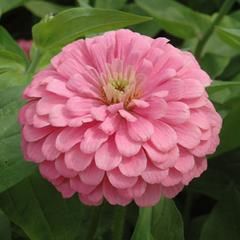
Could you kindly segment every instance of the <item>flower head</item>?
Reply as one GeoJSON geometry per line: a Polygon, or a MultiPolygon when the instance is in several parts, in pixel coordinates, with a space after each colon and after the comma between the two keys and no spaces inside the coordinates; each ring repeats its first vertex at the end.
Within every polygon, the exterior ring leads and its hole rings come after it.
{"type": "Polygon", "coordinates": [[[206,155],[213,153],[219,143],[218,135],[221,127],[221,119],[208,98],[205,88],[211,82],[207,74],[201,69],[191,53],[182,51],[174,47],[164,38],[153,39],[127,30],[120,30],[105,33],[101,36],[76,41],[68,45],[56,56],[52,60],[48,68],[39,72],[24,92],[24,98],[29,101],[20,111],[20,121],[23,127],[22,132],[22,145],[26,160],[34,162],[39,166],[40,173],[60,191],[65,198],[70,197],[76,192],[83,203],[91,205],[98,205],[105,199],[112,204],[126,205],[134,200],[138,206],[150,206],[156,204],[162,196],[172,198],[186,185],[194,178],[199,176],[207,167],[206,155]]]}
{"type": "Polygon", "coordinates": [[[32,40],[29,40],[19,39],[17,42],[20,47],[24,52],[28,57],[30,54],[30,50],[32,46],[32,40]]]}

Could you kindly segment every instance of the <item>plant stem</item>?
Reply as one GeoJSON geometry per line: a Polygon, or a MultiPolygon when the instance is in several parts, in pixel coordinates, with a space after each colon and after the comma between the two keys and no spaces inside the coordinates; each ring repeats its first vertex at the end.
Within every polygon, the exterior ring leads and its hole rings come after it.
{"type": "Polygon", "coordinates": [[[90,226],[89,226],[86,240],[93,240],[94,238],[95,233],[97,228],[100,215],[101,207],[96,207],[93,209],[92,210],[90,218],[91,218],[90,226]]]}
{"type": "Polygon", "coordinates": [[[36,69],[42,54],[40,50],[38,49],[36,49],[33,55],[32,61],[31,62],[26,72],[28,74],[32,74],[34,73],[36,69]]]}
{"type": "Polygon", "coordinates": [[[123,240],[124,229],[125,219],[126,211],[126,207],[124,207],[116,206],[114,217],[113,224],[113,228],[112,230],[113,234],[112,239],[115,240],[123,240]]]}
{"type": "Polygon", "coordinates": [[[150,207],[146,207],[144,208],[139,208],[139,213],[136,225],[134,231],[132,235],[131,240],[139,240],[137,239],[151,240],[152,238],[151,232],[152,218],[152,208],[150,207]]]}
{"type": "Polygon", "coordinates": [[[228,12],[231,8],[235,1],[236,0],[225,0],[225,1],[220,9],[219,13],[218,14],[213,21],[207,30],[204,34],[203,36],[199,41],[196,47],[195,51],[195,55],[197,59],[200,59],[203,50],[205,46],[212,34],[214,30],[215,26],[219,24],[223,18],[228,12]]]}

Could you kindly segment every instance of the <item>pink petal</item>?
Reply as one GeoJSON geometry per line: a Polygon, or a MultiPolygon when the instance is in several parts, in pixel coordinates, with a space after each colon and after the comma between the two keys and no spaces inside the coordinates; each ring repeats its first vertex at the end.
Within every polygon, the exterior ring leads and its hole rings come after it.
{"type": "Polygon", "coordinates": [[[134,186],[130,188],[124,189],[118,189],[118,191],[123,197],[128,198],[137,198],[143,195],[146,190],[147,185],[145,181],[144,181],[140,178],[138,178],[138,180],[134,186]]]}
{"type": "Polygon", "coordinates": [[[84,153],[88,154],[96,152],[96,151],[102,144],[108,140],[108,135],[106,134],[100,129],[96,127],[91,127],[93,128],[90,128],[85,132],[82,140],[80,146],[81,149],[84,153]]]}
{"type": "Polygon", "coordinates": [[[47,136],[42,146],[42,152],[44,156],[45,156],[47,160],[54,160],[59,156],[61,152],[56,149],[55,145],[56,139],[59,133],[59,131],[54,131],[54,132],[47,136]]]}
{"type": "Polygon", "coordinates": [[[123,109],[121,109],[118,111],[121,116],[129,122],[136,122],[137,120],[137,118],[129,112],[123,109]]]}
{"type": "Polygon", "coordinates": [[[182,179],[182,174],[180,172],[173,168],[172,168],[168,170],[170,171],[169,172],[168,174],[161,182],[162,185],[166,187],[172,186],[176,185],[180,183],[182,179]]]}
{"type": "Polygon", "coordinates": [[[162,152],[158,150],[151,144],[144,144],[143,147],[146,151],[147,154],[149,158],[155,166],[161,169],[165,169],[174,166],[179,155],[178,147],[174,147],[174,148],[167,152],[162,152]]]}
{"type": "Polygon", "coordinates": [[[60,173],[56,170],[54,162],[46,161],[45,161],[39,164],[39,170],[42,176],[48,179],[52,179],[50,180],[57,179],[59,176],[60,178],[60,173]]]}
{"type": "Polygon", "coordinates": [[[42,149],[42,145],[44,141],[45,140],[38,140],[40,141],[29,143],[27,145],[27,150],[26,148],[27,154],[28,159],[25,160],[30,160],[36,163],[44,162],[45,158],[41,150],[42,149]]]}
{"type": "Polygon", "coordinates": [[[26,141],[30,142],[34,142],[39,140],[43,138],[49,134],[55,129],[51,127],[37,128],[35,128],[29,125],[24,125],[23,132],[23,137],[24,137],[26,141]]]}
{"type": "Polygon", "coordinates": [[[70,186],[69,182],[67,181],[66,181],[61,184],[56,186],[57,190],[61,192],[63,198],[68,198],[72,197],[75,192],[74,191],[70,186]]]}
{"type": "Polygon", "coordinates": [[[116,132],[115,139],[116,145],[118,150],[123,156],[130,157],[134,155],[139,152],[140,148],[141,148],[141,144],[134,141],[128,136],[128,133],[125,127],[123,126],[116,132]]]}
{"type": "Polygon", "coordinates": [[[176,163],[174,167],[179,171],[183,173],[185,173],[189,171],[193,168],[195,163],[194,158],[192,155],[185,153],[186,154],[181,154],[176,163]]]}
{"type": "Polygon", "coordinates": [[[123,158],[123,159],[119,166],[119,170],[122,171],[120,172],[126,176],[132,177],[133,176],[139,176],[145,169],[147,165],[147,158],[144,151],[142,150],[140,150],[137,154],[129,158],[123,158]]]}
{"type": "Polygon", "coordinates": [[[167,81],[160,85],[160,89],[163,90],[167,90],[168,92],[168,96],[167,94],[166,100],[170,101],[173,100],[173,101],[178,100],[182,98],[184,93],[184,85],[182,81],[177,79],[175,79],[167,81]]]}
{"type": "Polygon", "coordinates": [[[107,178],[104,179],[103,188],[103,192],[104,196],[110,204],[114,205],[119,204],[117,205],[125,206],[131,202],[131,200],[130,198],[126,198],[120,195],[115,187],[112,186],[107,179],[107,178]]]}
{"type": "Polygon", "coordinates": [[[55,162],[55,166],[57,171],[63,176],[67,178],[71,178],[76,176],[77,174],[77,172],[67,168],[66,164],[65,164],[63,156],[60,156],[55,162]]]}
{"type": "Polygon", "coordinates": [[[174,127],[175,130],[177,134],[178,139],[178,143],[182,146],[186,148],[191,149],[195,147],[200,143],[201,133],[200,129],[196,126],[190,123],[183,123],[185,124],[178,125],[174,127]]]}
{"type": "Polygon", "coordinates": [[[158,183],[162,183],[161,182],[168,174],[168,169],[164,170],[162,170],[158,168],[151,164],[148,164],[147,168],[145,170],[141,175],[145,182],[152,184],[158,183]]]}
{"type": "Polygon", "coordinates": [[[177,141],[177,136],[175,131],[167,124],[162,122],[159,122],[155,124],[154,132],[152,136],[151,137],[151,141],[156,148],[161,151],[166,152],[173,148],[176,145],[177,141]]]}
{"type": "Polygon", "coordinates": [[[137,117],[137,121],[132,123],[133,122],[129,122],[127,123],[129,136],[135,141],[142,142],[146,142],[152,135],[154,131],[154,129],[152,123],[144,118],[140,117],[137,117]]]}
{"type": "Polygon", "coordinates": [[[138,113],[140,115],[146,117],[144,118],[155,119],[160,119],[166,114],[167,108],[167,104],[165,100],[155,96],[156,97],[152,97],[149,101],[149,106],[148,108],[140,109],[134,109],[134,112],[138,113]]]}
{"type": "Polygon", "coordinates": [[[110,139],[102,145],[97,151],[95,155],[95,161],[98,168],[108,171],[118,166],[121,161],[122,161],[122,157],[118,150],[117,149],[115,143],[113,139],[110,139]]]}
{"type": "Polygon", "coordinates": [[[107,174],[109,181],[114,187],[122,189],[127,188],[133,187],[137,181],[138,178],[136,177],[128,177],[122,174],[118,169],[119,168],[114,168],[116,169],[107,172],[107,174]]]}
{"type": "Polygon", "coordinates": [[[88,205],[90,205],[97,206],[101,204],[103,200],[103,197],[102,186],[99,186],[90,193],[86,195],[82,194],[79,195],[80,200],[84,203],[88,205]]]}
{"type": "Polygon", "coordinates": [[[91,98],[99,98],[100,96],[100,89],[97,89],[95,85],[94,87],[94,84],[88,81],[88,79],[86,79],[80,74],[76,74],[72,76],[67,83],[67,87],[80,94],[80,96],[91,98]]]}
{"type": "Polygon", "coordinates": [[[185,122],[190,118],[190,114],[189,107],[185,104],[181,102],[168,102],[168,106],[166,114],[163,119],[163,121],[165,121],[169,124],[180,124],[185,122]]]}
{"type": "Polygon", "coordinates": [[[204,87],[198,80],[192,79],[185,79],[184,82],[184,89],[183,98],[194,98],[202,96],[202,95],[204,92],[204,87]]]}
{"type": "Polygon", "coordinates": [[[110,135],[114,133],[116,130],[117,132],[118,127],[120,123],[120,118],[117,113],[116,115],[106,117],[106,118],[103,123],[102,122],[99,126],[99,128],[107,134],[110,135]]]}
{"type": "Polygon", "coordinates": [[[158,203],[160,199],[161,194],[160,189],[160,185],[158,184],[152,184],[154,185],[148,184],[146,190],[142,196],[140,197],[135,198],[135,200],[136,204],[140,207],[150,207],[158,203]]]}
{"type": "Polygon", "coordinates": [[[88,194],[93,191],[96,187],[97,186],[94,186],[88,185],[82,182],[78,176],[75,177],[70,179],[70,184],[72,189],[77,192],[80,193],[84,194],[88,194]]]}
{"type": "Polygon", "coordinates": [[[66,152],[70,150],[75,144],[80,143],[80,142],[83,137],[83,135],[86,130],[84,127],[76,128],[66,127],[61,131],[56,140],[56,147],[59,151],[64,152],[66,152]]]}
{"type": "Polygon", "coordinates": [[[96,119],[98,121],[104,121],[107,115],[106,109],[108,108],[104,105],[103,105],[99,107],[92,107],[91,110],[91,114],[95,120],[96,119]]]}
{"type": "Polygon", "coordinates": [[[160,157],[159,161],[152,161],[153,164],[157,167],[161,169],[166,169],[174,166],[176,162],[179,157],[179,152],[178,147],[174,147],[174,148],[164,154],[162,154],[161,159],[160,157]]]}
{"type": "Polygon", "coordinates": [[[46,89],[48,91],[64,97],[70,97],[74,95],[70,90],[66,88],[66,83],[62,81],[55,79],[52,77],[49,78],[51,79],[48,83],[46,89]]]}
{"type": "Polygon", "coordinates": [[[77,171],[82,171],[86,169],[91,163],[91,162],[93,159],[93,155],[91,154],[86,154],[80,151],[80,149],[79,145],[74,146],[72,149],[65,153],[65,158],[64,158],[67,168],[77,171]]]}
{"type": "Polygon", "coordinates": [[[207,114],[205,114],[203,110],[197,109],[193,109],[191,112],[190,122],[197,125],[199,127],[205,130],[210,128],[210,122],[207,116],[207,114]]]}
{"type": "Polygon", "coordinates": [[[102,170],[97,167],[94,161],[92,161],[91,165],[89,167],[79,174],[81,181],[86,184],[91,185],[99,185],[103,179],[104,175],[105,175],[105,171],[102,170]]]}
{"type": "Polygon", "coordinates": [[[51,94],[49,92],[49,94],[40,99],[37,103],[36,108],[36,112],[40,115],[42,115],[49,114],[54,106],[58,104],[65,104],[66,102],[66,98],[58,96],[59,95],[51,94]]]}
{"type": "Polygon", "coordinates": [[[65,105],[60,104],[56,104],[51,110],[49,114],[49,122],[50,122],[52,126],[60,127],[64,127],[68,125],[69,119],[70,121],[71,115],[70,117],[66,110],[65,105]]]}
{"type": "Polygon", "coordinates": [[[183,190],[184,186],[184,185],[180,183],[180,184],[175,185],[170,187],[161,186],[161,192],[164,197],[170,198],[174,198],[177,194],[183,190]]]}

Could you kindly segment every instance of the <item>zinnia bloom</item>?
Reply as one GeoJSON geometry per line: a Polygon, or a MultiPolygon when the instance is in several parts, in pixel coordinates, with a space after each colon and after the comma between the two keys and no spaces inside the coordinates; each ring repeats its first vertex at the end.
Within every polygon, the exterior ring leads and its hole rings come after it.
{"type": "Polygon", "coordinates": [[[207,167],[206,155],[214,153],[219,142],[219,133],[221,126],[221,119],[209,100],[205,87],[212,83],[208,75],[202,70],[191,53],[182,51],[174,47],[164,38],[153,39],[127,30],[119,30],[106,33],[103,35],[76,41],[64,47],[60,53],[53,58],[48,68],[39,72],[24,92],[24,98],[29,101],[20,111],[20,121],[22,125],[22,147],[25,155],[25,159],[38,164],[41,175],[53,184],[63,197],[67,198],[77,193],[82,202],[89,205],[100,205],[104,198],[111,204],[126,205],[132,201],[141,206],[151,206],[157,203],[161,196],[172,198],[178,193],[194,178],[198,177],[207,167]]]}
{"type": "Polygon", "coordinates": [[[22,49],[27,56],[31,55],[30,54],[30,50],[32,46],[32,40],[28,40],[20,39],[17,41],[18,44],[22,49]]]}

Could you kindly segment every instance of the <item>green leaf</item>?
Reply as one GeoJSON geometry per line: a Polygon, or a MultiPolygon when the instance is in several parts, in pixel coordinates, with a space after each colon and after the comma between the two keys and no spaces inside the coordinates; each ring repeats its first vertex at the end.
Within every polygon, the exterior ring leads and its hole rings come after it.
{"type": "MultiPolygon", "coordinates": [[[[147,35],[153,37],[159,33],[161,29],[161,24],[158,20],[154,18],[152,21],[141,23],[130,27],[131,29],[144,35],[147,35]]],[[[129,4],[124,7],[124,11],[125,11],[140,15],[147,16],[148,14],[134,3],[130,4],[129,4]]]]}
{"type": "Polygon", "coordinates": [[[217,80],[213,81],[213,84],[208,87],[207,90],[211,99],[212,100],[217,103],[222,104],[223,104],[233,99],[234,97],[239,96],[240,90],[240,81],[218,81],[217,80]]]}
{"type": "Polygon", "coordinates": [[[240,106],[238,101],[238,105],[236,105],[234,109],[228,114],[224,120],[222,129],[220,135],[221,142],[219,146],[215,155],[219,155],[226,152],[233,150],[239,147],[240,147],[240,140],[239,142],[240,134],[240,130],[239,126],[240,118],[240,106]]]}
{"type": "MultiPolygon", "coordinates": [[[[12,69],[8,69],[11,71],[5,71],[7,72],[0,73],[0,89],[3,90],[10,87],[26,85],[29,79],[29,76],[19,71],[14,70],[12,69]]],[[[14,63],[13,66],[15,66],[14,63]]]]}
{"type": "Polygon", "coordinates": [[[33,27],[33,38],[38,47],[43,48],[49,49],[53,47],[61,46],[70,42],[78,38],[99,33],[110,30],[124,27],[142,22],[149,20],[149,18],[126,13],[114,10],[108,10],[88,8],[74,8],[62,12],[55,16],[47,20],[45,19],[38,24],[33,27]]]}
{"type": "Polygon", "coordinates": [[[206,53],[202,59],[200,64],[203,69],[210,75],[212,79],[214,79],[220,75],[224,70],[226,68],[230,61],[230,57],[219,56],[214,54],[208,53],[207,54],[206,53]]]}
{"type": "Polygon", "coordinates": [[[61,195],[46,181],[41,178],[36,172],[35,174],[0,195],[0,204],[3,210],[15,224],[19,225],[23,229],[30,239],[39,240],[67,240],[86,239],[86,232],[88,228],[89,220],[89,215],[94,208],[85,207],[82,205],[77,197],[72,198],[68,200],[63,199],[61,195]]]}
{"type": "Polygon", "coordinates": [[[239,240],[240,232],[239,224],[240,212],[240,204],[239,206],[240,198],[240,192],[233,187],[231,187],[227,191],[223,192],[221,200],[217,204],[212,211],[205,224],[204,224],[200,240],[213,240],[211,239],[224,240],[228,239],[235,240],[239,240]]]}
{"type": "Polygon", "coordinates": [[[141,0],[136,0],[136,4],[144,10],[151,16],[157,18],[160,22],[163,29],[173,35],[181,38],[186,39],[196,37],[200,37],[211,21],[210,17],[206,15],[199,13],[195,12],[189,8],[175,1],[171,0],[147,0],[149,1],[141,0]]]}
{"type": "Polygon", "coordinates": [[[131,238],[131,240],[152,240],[151,230],[152,216],[152,208],[140,208],[139,210],[139,214],[137,222],[135,227],[134,232],[131,238]]]}
{"type": "Polygon", "coordinates": [[[217,30],[217,32],[222,40],[232,47],[237,49],[240,50],[240,30],[238,29],[232,29],[220,27],[218,27],[217,30]]]}
{"type": "Polygon", "coordinates": [[[11,240],[11,232],[10,223],[6,215],[0,210],[0,239],[3,240],[11,240]]]}
{"type": "Polygon", "coordinates": [[[26,2],[29,0],[1,0],[0,3],[0,14],[2,14],[6,12],[24,4],[24,2],[26,2]]]}
{"type": "Polygon", "coordinates": [[[101,8],[116,9],[120,9],[124,6],[127,1],[128,0],[96,0],[95,3],[95,7],[97,8],[101,8]]]}
{"type": "Polygon", "coordinates": [[[91,0],[77,0],[78,5],[85,8],[91,8],[90,1],[91,0]]]}
{"type": "Polygon", "coordinates": [[[6,30],[1,26],[0,27],[0,58],[3,54],[3,58],[5,53],[5,55],[7,54],[13,56],[17,62],[23,65],[25,65],[27,62],[26,56],[25,55],[21,48],[20,48],[16,42],[6,30]]]}
{"type": "Polygon", "coordinates": [[[17,121],[18,109],[22,104],[20,100],[20,96],[22,91],[22,87],[13,87],[15,88],[6,89],[0,93],[0,126],[1,124],[0,141],[0,192],[4,191],[19,182],[23,179],[31,174],[34,168],[34,166],[24,161],[22,155],[20,147],[20,142],[19,127],[17,121]]]}
{"type": "Polygon", "coordinates": [[[30,1],[25,4],[25,7],[29,10],[35,15],[41,18],[42,18],[49,14],[55,14],[59,12],[67,9],[69,7],[59,5],[57,4],[52,3],[43,1],[30,1]]]}
{"type": "Polygon", "coordinates": [[[168,199],[164,198],[161,198],[160,203],[153,207],[152,214],[152,234],[155,240],[158,240],[160,236],[162,239],[173,240],[184,240],[183,223],[180,212],[178,210],[173,200],[168,199]]]}
{"type": "MultiPolygon", "coordinates": [[[[224,171],[210,167],[209,167],[207,171],[203,173],[199,179],[196,179],[192,181],[188,189],[195,192],[201,193],[210,197],[214,199],[220,199],[222,196],[223,191],[228,187],[230,182],[232,181],[231,177],[227,175],[224,171]]],[[[212,161],[214,160],[209,160],[212,161]]]]}

